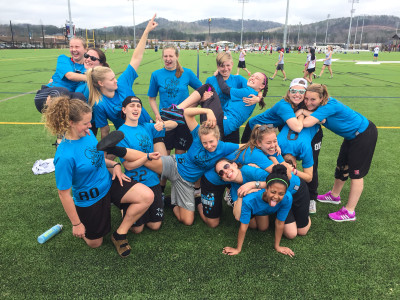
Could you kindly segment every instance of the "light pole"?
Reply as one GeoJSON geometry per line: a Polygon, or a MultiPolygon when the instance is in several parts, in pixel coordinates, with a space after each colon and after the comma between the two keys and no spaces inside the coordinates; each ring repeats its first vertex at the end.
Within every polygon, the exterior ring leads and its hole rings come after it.
{"type": "Polygon", "coordinates": [[[287,26],[288,20],[289,4],[289,0],[287,0],[286,14],[285,23],[284,32],[283,43],[283,47],[286,51],[287,34],[287,26]]]}
{"type": "Polygon", "coordinates": [[[355,9],[353,9],[354,3],[359,3],[359,0],[349,0],[349,2],[352,2],[351,15],[349,29],[347,42],[346,47],[347,51],[349,49],[350,37],[351,31],[351,27],[353,14],[355,11],[355,9]]]}
{"type": "Polygon", "coordinates": [[[71,39],[73,36],[73,24],[71,14],[70,0],[68,0],[68,5],[69,17],[69,21],[68,19],[67,24],[69,24],[69,28],[68,39],[71,39]]]}
{"type": "Polygon", "coordinates": [[[241,35],[240,46],[243,47],[243,42],[242,44],[243,38],[243,25],[244,9],[244,4],[249,2],[249,0],[238,0],[239,3],[242,3],[242,20],[241,35]]]}
{"type": "Polygon", "coordinates": [[[316,27],[315,41],[315,47],[317,43],[317,37],[318,27],[316,27]]]}
{"type": "Polygon", "coordinates": [[[355,48],[356,38],[358,29],[358,25],[359,17],[357,19],[356,28],[354,40],[353,47],[353,51],[355,48]]]}
{"type": "Polygon", "coordinates": [[[301,22],[299,22],[298,33],[298,37],[297,42],[300,46],[299,41],[299,36],[300,32],[301,22]]]}
{"type": "Polygon", "coordinates": [[[362,49],[362,37],[363,33],[364,21],[365,17],[363,14],[363,20],[361,33],[360,42],[360,49],[362,49]]]}
{"type": "Polygon", "coordinates": [[[328,14],[327,17],[327,24],[326,29],[325,42],[325,46],[327,43],[327,38],[328,28],[328,24],[330,16],[330,14],[328,14]]]}
{"type": "Polygon", "coordinates": [[[133,21],[134,37],[134,50],[136,47],[136,39],[135,24],[135,19],[134,4],[135,0],[129,0],[127,1],[132,1],[133,15],[133,21]]]}

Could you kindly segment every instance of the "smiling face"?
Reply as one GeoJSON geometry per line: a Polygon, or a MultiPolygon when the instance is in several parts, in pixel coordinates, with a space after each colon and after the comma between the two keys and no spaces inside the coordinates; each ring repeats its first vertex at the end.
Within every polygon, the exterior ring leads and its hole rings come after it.
{"type": "Polygon", "coordinates": [[[138,120],[141,114],[142,108],[141,104],[138,102],[132,102],[125,106],[127,107],[122,107],[122,111],[125,113],[126,117],[126,122],[129,126],[129,123],[137,123],[138,120]]]}
{"type": "Polygon", "coordinates": [[[257,91],[261,91],[265,86],[265,82],[266,80],[264,74],[260,73],[261,72],[257,72],[253,74],[252,74],[249,79],[247,83],[247,86],[251,87],[257,91]]]}
{"type": "Polygon", "coordinates": [[[319,93],[315,92],[307,91],[304,98],[304,102],[307,108],[307,110],[311,111],[315,111],[320,105],[322,101],[322,100],[319,95],[319,93]]]}
{"type": "Polygon", "coordinates": [[[211,132],[211,133],[200,135],[200,139],[203,146],[208,152],[214,152],[216,149],[218,145],[218,139],[215,135],[215,134],[211,132]]]}
{"type": "Polygon", "coordinates": [[[69,47],[70,53],[73,60],[77,63],[84,63],[84,57],[83,57],[86,51],[86,49],[84,45],[83,44],[82,40],[81,40],[77,38],[74,38],[70,40],[69,47]]]}
{"type": "Polygon", "coordinates": [[[298,85],[294,86],[292,86],[289,90],[289,98],[291,102],[297,106],[298,105],[304,100],[304,97],[306,89],[302,86],[298,85]],[[302,93],[304,94],[301,94],[302,93]]]}
{"type": "Polygon", "coordinates": [[[267,155],[272,155],[276,153],[277,147],[278,146],[277,137],[275,132],[271,132],[271,133],[264,134],[261,139],[261,141],[257,141],[257,146],[267,155]]]}
{"type": "Polygon", "coordinates": [[[170,70],[175,70],[177,66],[177,62],[178,58],[174,49],[170,48],[166,48],[168,49],[164,49],[163,53],[163,57],[164,65],[165,69],[170,70]]]}
{"type": "Polygon", "coordinates": [[[102,65],[100,62],[98,53],[95,50],[91,49],[86,52],[89,57],[85,58],[84,59],[84,65],[86,69],[97,67],[102,65]],[[91,58],[91,57],[97,58],[94,62],[91,58]]]}
{"type": "Polygon", "coordinates": [[[224,80],[228,79],[231,74],[232,69],[233,65],[233,61],[232,60],[228,60],[217,66],[218,71],[224,79],[224,80]]]}
{"type": "Polygon", "coordinates": [[[69,139],[77,140],[91,133],[90,132],[89,130],[92,126],[91,124],[92,114],[91,112],[80,115],[82,118],[81,120],[76,122],[70,120],[69,139]]]}
{"type": "Polygon", "coordinates": [[[230,182],[235,182],[238,178],[240,171],[237,164],[235,163],[231,163],[225,160],[221,160],[216,164],[215,169],[217,173],[221,178],[223,181],[230,182]]]}
{"type": "Polygon", "coordinates": [[[114,72],[111,71],[104,74],[103,80],[99,81],[98,82],[101,91],[104,95],[104,92],[111,92],[117,90],[118,87],[114,72]]]}
{"type": "Polygon", "coordinates": [[[271,207],[273,207],[277,205],[283,198],[286,192],[287,188],[283,183],[275,182],[268,186],[262,196],[263,201],[267,202],[271,207]]]}

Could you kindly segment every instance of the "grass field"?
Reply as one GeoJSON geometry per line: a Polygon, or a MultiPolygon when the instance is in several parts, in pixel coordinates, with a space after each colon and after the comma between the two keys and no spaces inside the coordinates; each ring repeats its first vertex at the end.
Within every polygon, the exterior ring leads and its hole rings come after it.
{"type": "MultiPolygon", "coordinates": [[[[327,214],[339,208],[329,204],[317,204],[317,214],[312,216],[312,226],[307,236],[291,240],[283,239],[281,244],[295,250],[296,257],[292,258],[277,253],[273,248],[274,233],[270,230],[265,233],[248,230],[242,252],[234,258],[221,254],[223,246],[236,246],[238,223],[234,221],[230,208],[225,206],[220,226],[215,229],[206,227],[197,214],[194,226],[187,227],[177,222],[170,210],[166,211],[165,221],[158,233],[145,229],[141,235],[127,234],[134,252],[128,259],[120,259],[107,235],[103,247],[91,249],[71,235],[72,228],[60,202],[55,185],[54,173],[36,176],[30,171],[35,160],[54,157],[53,137],[49,135],[39,123],[41,118],[34,105],[32,92],[48,81],[54,71],[57,56],[68,51],[56,50],[0,50],[0,139],[1,143],[0,204],[1,233],[0,240],[0,299],[7,299],[272,299],[400,299],[400,197],[397,193],[398,187],[400,147],[400,63],[356,64],[356,61],[372,61],[372,53],[333,55],[340,60],[333,62],[334,78],[328,79],[327,69],[322,78],[314,82],[327,84],[330,94],[374,122],[379,127],[379,139],[370,172],[365,179],[365,188],[357,208],[357,221],[339,224],[328,219],[327,214]],[[57,223],[64,224],[64,231],[43,245],[37,244],[37,236],[57,223]]],[[[320,158],[320,193],[328,191],[333,183],[333,172],[342,139],[325,129],[320,158]]],[[[161,54],[148,49],[138,71],[140,76],[132,87],[135,93],[144,100],[146,109],[151,112],[146,96],[151,72],[162,67],[161,54]]],[[[250,72],[263,71],[272,76],[277,55],[248,54],[245,59],[250,72]]],[[[302,76],[306,55],[294,53],[285,55],[285,69],[289,79],[302,76]]],[[[268,84],[267,108],[275,104],[286,91],[289,83],[278,76],[268,84]]],[[[215,71],[215,56],[200,53],[200,79],[203,83],[215,71]]],[[[116,74],[120,74],[129,62],[131,53],[124,55],[119,51],[115,53],[107,52],[108,61],[116,74]]],[[[180,63],[196,72],[197,56],[196,51],[182,51],[180,63]]],[[[379,53],[380,61],[400,61],[400,53],[379,53]]],[[[113,229],[120,223],[119,211],[112,209],[113,229]]],[[[344,188],[342,199],[347,202],[348,184],[344,188]]],[[[322,63],[317,63],[318,71],[322,63]]]]}

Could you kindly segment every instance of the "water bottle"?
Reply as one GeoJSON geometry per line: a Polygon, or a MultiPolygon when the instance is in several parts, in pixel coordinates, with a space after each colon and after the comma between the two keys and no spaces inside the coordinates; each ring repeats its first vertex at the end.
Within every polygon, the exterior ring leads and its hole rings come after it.
{"type": "Polygon", "coordinates": [[[57,224],[39,236],[38,239],[37,239],[40,244],[42,244],[44,243],[55,235],[62,231],[63,225],[59,224],[57,224]]]}

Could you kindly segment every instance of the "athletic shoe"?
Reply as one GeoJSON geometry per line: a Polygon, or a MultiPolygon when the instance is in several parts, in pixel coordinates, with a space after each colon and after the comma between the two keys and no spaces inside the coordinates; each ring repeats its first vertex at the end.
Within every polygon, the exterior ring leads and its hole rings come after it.
{"type": "Polygon", "coordinates": [[[329,214],[329,218],[334,221],[339,222],[351,221],[355,221],[356,219],[355,212],[354,212],[350,214],[346,208],[344,207],[342,207],[339,211],[332,213],[329,214]]]}
{"type": "Polygon", "coordinates": [[[105,151],[108,148],[116,146],[123,138],[124,140],[124,133],[121,131],[115,130],[117,131],[113,131],[110,133],[100,141],[97,145],[97,150],[101,151],[105,151]]]}
{"type": "Polygon", "coordinates": [[[322,76],[318,75],[317,78],[320,78],[322,76]]]}
{"type": "Polygon", "coordinates": [[[273,77],[269,77],[270,81],[271,80],[275,79],[273,77]]]}
{"type": "Polygon", "coordinates": [[[184,109],[180,109],[174,104],[167,108],[162,108],[160,114],[162,116],[169,119],[169,120],[174,119],[176,119],[184,121],[183,110],[184,109]]]}
{"type": "Polygon", "coordinates": [[[316,212],[316,201],[314,200],[310,200],[309,210],[309,214],[315,214],[316,212]]]}
{"type": "Polygon", "coordinates": [[[226,201],[227,205],[232,207],[234,206],[233,203],[232,196],[231,198],[230,190],[227,190],[225,193],[224,200],[226,201]]]}
{"type": "Polygon", "coordinates": [[[288,78],[283,78],[283,81],[286,81],[287,79],[288,78]]]}
{"type": "Polygon", "coordinates": [[[334,76],[330,76],[329,79],[332,79],[333,77],[334,76]]]}
{"type": "Polygon", "coordinates": [[[330,190],[329,192],[323,195],[318,195],[317,198],[318,201],[324,203],[340,204],[341,203],[341,199],[340,196],[336,197],[332,196],[332,194],[330,190]]]}

